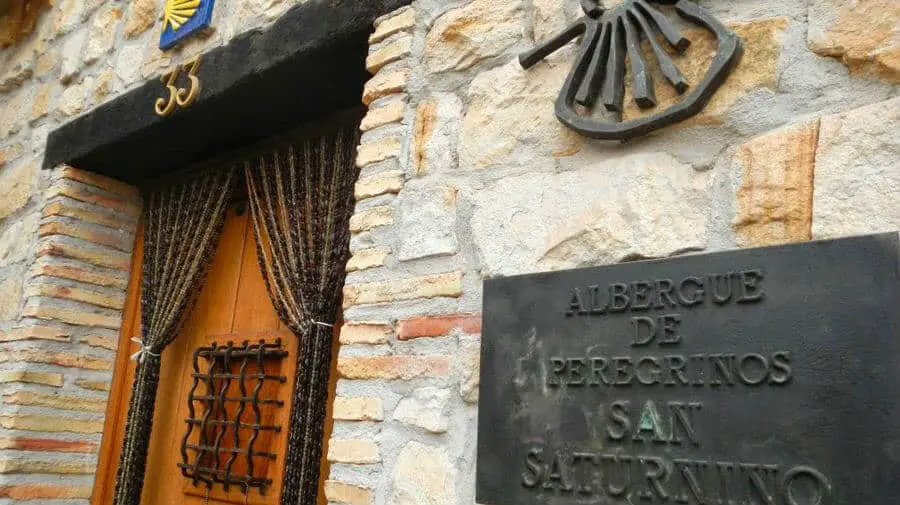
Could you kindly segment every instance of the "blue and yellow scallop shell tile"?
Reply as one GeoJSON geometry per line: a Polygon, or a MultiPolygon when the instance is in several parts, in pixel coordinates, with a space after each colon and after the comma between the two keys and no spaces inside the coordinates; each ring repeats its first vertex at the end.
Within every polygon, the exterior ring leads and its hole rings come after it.
{"type": "Polygon", "coordinates": [[[160,49],[166,50],[172,47],[187,37],[202,31],[210,26],[215,0],[165,0],[163,20],[163,28],[159,44],[160,49]]]}

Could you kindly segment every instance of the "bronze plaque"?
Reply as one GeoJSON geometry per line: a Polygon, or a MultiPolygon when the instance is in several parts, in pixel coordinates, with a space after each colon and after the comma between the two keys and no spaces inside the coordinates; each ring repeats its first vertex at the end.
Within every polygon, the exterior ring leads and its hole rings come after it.
{"type": "Polygon", "coordinates": [[[495,279],[485,281],[477,463],[477,502],[488,505],[593,504],[806,505],[882,505],[900,500],[900,251],[897,233],[892,233],[495,279]]]}

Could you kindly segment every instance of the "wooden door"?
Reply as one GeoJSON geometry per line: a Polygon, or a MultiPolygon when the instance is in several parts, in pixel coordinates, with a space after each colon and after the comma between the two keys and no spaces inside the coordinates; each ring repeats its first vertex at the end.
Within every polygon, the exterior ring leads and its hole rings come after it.
{"type": "MultiPolygon", "coordinates": [[[[164,352],[141,505],[200,505],[204,502],[226,504],[273,505],[279,504],[298,340],[279,320],[268,296],[257,260],[255,239],[245,203],[237,203],[228,209],[221,238],[202,291],[180,334],[164,352]],[[280,430],[260,430],[252,445],[252,453],[269,453],[272,457],[252,457],[252,475],[271,479],[272,484],[264,488],[250,487],[247,493],[239,484],[226,487],[219,482],[209,486],[184,476],[181,466],[187,453],[188,463],[196,464],[197,450],[181,446],[210,447],[216,438],[216,453],[224,451],[227,459],[229,448],[243,445],[244,451],[229,468],[229,475],[244,475],[248,471],[246,437],[240,436],[237,445],[232,432],[218,437],[212,435],[204,442],[196,422],[190,437],[184,439],[191,415],[188,397],[193,392],[194,419],[203,419],[204,401],[210,401],[209,388],[195,387],[195,361],[201,364],[200,371],[205,372],[210,362],[193,356],[196,349],[227,345],[230,341],[237,348],[247,341],[252,345],[262,339],[269,344],[279,339],[287,356],[266,362],[264,376],[284,376],[285,382],[268,381],[259,389],[257,397],[269,401],[259,404],[262,426],[280,426],[280,430]]],[[[114,378],[92,501],[93,505],[111,504],[134,363],[128,359],[135,346],[129,339],[140,334],[140,307],[138,301],[141,244],[139,235],[114,378]]],[[[255,382],[245,392],[234,382],[220,391],[218,382],[212,389],[226,399],[248,398],[255,382]]],[[[232,420],[240,404],[235,400],[214,413],[232,420]]],[[[320,483],[320,503],[324,500],[321,482],[328,475],[324,456],[320,483]]],[[[244,370],[246,376],[259,373],[254,362],[244,370]]],[[[323,445],[330,435],[330,424],[326,429],[323,445]]],[[[232,366],[232,373],[241,372],[239,364],[232,366]]],[[[247,411],[251,417],[254,406],[247,404],[247,411]]],[[[330,399],[335,394],[332,380],[330,399]]]]}

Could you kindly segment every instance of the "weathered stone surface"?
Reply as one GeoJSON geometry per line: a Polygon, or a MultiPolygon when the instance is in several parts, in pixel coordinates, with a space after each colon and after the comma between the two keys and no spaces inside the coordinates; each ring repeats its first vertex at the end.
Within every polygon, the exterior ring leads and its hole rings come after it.
{"type": "Polygon", "coordinates": [[[355,185],[354,191],[354,195],[357,201],[384,194],[396,194],[403,188],[404,182],[403,172],[398,171],[390,171],[359,179],[355,185]]]}
{"type": "Polygon", "coordinates": [[[396,33],[412,28],[415,24],[415,10],[411,7],[407,6],[397,10],[389,16],[376,21],[375,26],[375,31],[370,35],[369,40],[370,44],[376,43],[396,33]]]}
{"type": "Polygon", "coordinates": [[[93,433],[101,433],[103,429],[103,424],[102,420],[88,420],[64,418],[55,416],[31,415],[15,415],[0,415],[0,426],[6,429],[29,430],[33,431],[56,432],[93,433]]]}
{"type": "Polygon", "coordinates": [[[114,73],[112,68],[108,68],[96,76],[91,104],[99,104],[112,92],[114,73]]]}
{"type": "Polygon", "coordinates": [[[337,369],[340,377],[347,379],[365,380],[369,379],[408,380],[419,377],[434,377],[447,375],[450,367],[449,358],[445,356],[423,356],[395,355],[393,356],[381,356],[342,358],[338,358],[337,369]]]}
{"type": "Polygon", "coordinates": [[[75,384],[80,387],[85,389],[103,391],[109,391],[110,387],[110,383],[105,381],[97,381],[85,379],[76,379],[75,384]]]}
{"type": "Polygon", "coordinates": [[[400,452],[395,466],[393,495],[390,504],[395,505],[454,505],[457,497],[455,486],[457,478],[455,467],[444,448],[427,446],[412,440],[400,452]]]}
{"type": "Polygon", "coordinates": [[[897,28],[900,24],[900,3],[895,0],[861,0],[850,2],[839,0],[824,0],[810,3],[808,38],[809,47],[819,55],[839,58],[852,72],[881,78],[894,83],[900,82],[900,33],[897,28]]]}
{"type": "Polygon", "coordinates": [[[65,352],[51,351],[42,349],[30,348],[19,348],[21,349],[0,350],[0,362],[23,362],[49,364],[57,366],[87,369],[88,370],[111,371],[113,367],[113,362],[104,358],[76,353],[69,351],[65,352]]]}
{"type": "Polygon", "coordinates": [[[342,482],[331,480],[326,480],[324,484],[324,490],[326,497],[329,502],[350,505],[370,505],[372,502],[372,492],[370,489],[342,482]]]}
{"type": "Polygon", "coordinates": [[[22,279],[20,278],[11,276],[10,278],[0,279],[0,320],[13,320],[18,314],[19,308],[22,297],[22,279]]]}
{"type": "Polygon", "coordinates": [[[160,50],[156,44],[152,44],[146,47],[141,65],[141,77],[147,79],[163,73],[164,69],[169,68],[172,64],[172,60],[171,53],[160,50]]]}
{"type": "Polygon", "coordinates": [[[406,108],[406,102],[403,100],[395,100],[379,107],[370,108],[360,124],[360,131],[367,131],[383,125],[402,121],[406,108]]]}
{"type": "Polygon", "coordinates": [[[51,27],[50,38],[64,34],[80,24],[82,20],[86,2],[82,0],[61,0],[54,10],[54,18],[51,27]]]}
{"type": "Polygon", "coordinates": [[[115,179],[84,170],[79,170],[69,166],[64,166],[54,171],[54,177],[67,179],[75,181],[123,196],[129,201],[133,202],[137,205],[140,201],[140,190],[136,187],[115,179]]]}
{"type": "Polygon", "coordinates": [[[121,310],[124,307],[125,295],[122,291],[111,295],[111,293],[54,284],[40,282],[31,282],[27,287],[25,291],[25,297],[44,296],[82,302],[97,306],[121,310]]]}
{"type": "Polygon", "coordinates": [[[457,167],[457,154],[456,150],[463,107],[461,100],[456,95],[449,93],[436,93],[423,100],[417,107],[413,134],[412,159],[412,171],[414,175],[423,175],[428,172],[449,170],[457,167]]]}
{"type": "Polygon", "coordinates": [[[388,225],[393,223],[393,209],[388,206],[379,206],[360,211],[351,216],[349,223],[350,231],[356,233],[370,229],[375,227],[388,225]]]}
{"type": "Polygon", "coordinates": [[[481,314],[446,314],[444,315],[414,317],[398,321],[397,330],[397,339],[402,340],[407,340],[415,338],[446,336],[456,329],[466,334],[481,334],[481,314]]]}
{"type": "Polygon", "coordinates": [[[5,331],[0,331],[0,342],[5,342],[27,340],[44,340],[64,342],[70,342],[70,336],[69,332],[53,327],[34,325],[30,325],[5,331]]]}
{"type": "Polygon", "coordinates": [[[432,256],[451,255],[458,251],[457,226],[457,201],[458,187],[447,185],[421,187],[407,187],[398,197],[400,216],[400,248],[398,256],[399,261],[405,261],[432,256]]]}
{"type": "Polygon", "coordinates": [[[92,78],[84,78],[77,84],[73,83],[63,90],[59,99],[59,109],[65,116],[72,116],[78,114],[84,110],[84,103],[86,95],[93,83],[92,78]]]}
{"type": "Polygon", "coordinates": [[[394,411],[393,419],[402,423],[422,428],[433,433],[443,433],[447,431],[449,419],[446,411],[450,394],[449,390],[432,387],[424,387],[414,390],[412,396],[402,399],[394,411]]]}
{"type": "Polygon", "coordinates": [[[83,60],[83,50],[87,36],[87,31],[83,30],[70,36],[63,44],[61,50],[61,59],[60,80],[63,84],[67,84],[80,71],[83,60]]]}
{"type": "Polygon", "coordinates": [[[141,45],[134,44],[123,46],[118,52],[114,69],[117,77],[125,85],[138,81],[141,77],[141,65],[144,49],[141,45]]]}
{"type": "Polygon", "coordinates": [[[430,298],[442,296],[457,297],[461,296],[461,287],[462,275],[459,271],[418,277],[409,277],[386,281],[345,285],[343,292],[343,303],[345,308],[350,306],[363,304],[382,303],[420,298],[430,298]]]}
{"type": "Polygon", "coordinates": [[[367,106],[377,99],[388,95],[401,92],[405,90],[409,79],[409,71],[406,69],[400,69],[387,72],[381,72],[377,74],[364,85],[362,101],[367,106]]]}
{"type": "Polygon", "coordinates": [[[480,376],[480,339],[461,339],[460,346],[454,366],[455,373],[460,378],[459,389],[459,393],[462,399],[468,403],[478,403],[480,376]]]}
{"type": "Polygon", "coordinates": [[[50,82],[37,87],[33,98],[29,115],[29,122],[34,122],[45,116],[49,113],[56,87],[55,83],[50,82]]]}
{"type": "Polygon", "coordinates": [[[12,500],[64,499],[90,499],[92,492],[92,486],[84,485],[62,485],[28,484],[0,486],[0,498],[8,498],[12,500]]]}
{"type": "Polygon", "coordinates": [[[383,406],[381,398],[359,397],[350,398],[338,396],[334,398],[333,409],[333,416],[335,420],[356,421],[379,421],[383,420],[383,406]]]}
{"type": "Polygon", "coordinates": [[[812,233],[815,238],[822,238],[885,231],[895,231],[900,229],[900,165],[898,158],[900,149],[900,97],[839,114],[823,117],[820,124],[818,144],[815,160],[815,187],[813,199],[813,216],[812,233]]]}
{"type": "Polygon", "coordinates": [[[33,42],[14,46],[4,50],[4,54],[0,58],[0,86],[0,92],[4,92],[19,86],[33,75],[34,71],[34,62],[37,49],[37,44],[33,42]]]}
{"type": "Polygon", "coordinates": [[[49,372],[42,372],[17,370],[15,371],[0,371],[0,383],[5,383],[20,382],[25,383],[40,384],[57,387],[63,386],[63,376],[61,373],[49,372]]]}
{"type": "Polygon", "coordinates": [[[44,394],[31,391],[18,391],[11,394],[4,396],[3,400],[5,404],[46,407],[64,410],[69,410],[89,412],[105,412],[107,401],[94,398],[55,394],[44,394]]]}
{"type": "Polygon", "coordinates": [[[73,241],[61,240],[66,237],[55,235],[42,240],[37,251],[37,257],[50,256],[55,256],[83,261],[101,267],[116,269],[127,273],[130,263],[130,258],[128,254],[111,249],[91,244],[81,244],[73,241]]]}
{"type": "Polygon", "coordinates": [[[74,184],[68,179],[62,178],[55,183],[44,193],[47,200],[61,195],[75,200],[104,208],[129,217],[129,219],[115,219],[110,213],[99,213],[99,217],[92,217],[86,220],[113,227],[120,225],[124,221],[136,221],[140,215],[140,208],[134,201],[126,197],[94,187],[74,184]]]}
{"type": "Polygon", "coordinates": [[[15,142],[0,146],[0,168],[16,160],[22,156],[24,152],[23,144],[19,142],[15,142]]]}
{"type": "Polygon", "coordinates": [[[44,76],[56,69],[60,62],[60,50],[57,48],[45,48],[37,57],[35,65],[35,74],[38,78],[44,76]]]}
{"type": "Polygon", "coordinates": [[[523,39],[524,5],[520,0],[475,0],[465,5],[449,10],[437,19],[426,37],[424,59],[427,69],[432,73],[466,70],[483,60],[500,55],[523,39]]]}
{"type": "Polygon", "coordinates": [[[78,262],[67,261],[53,256],[45,256],[38,259],[29,272],[29,276],[43,275],[84,282],[101,286],[115,287],[123,289],[127,286],[128,279],[125,272],[98,268],[78,262]]]}
{"type": "Polygon", "coordinates": [[[465,170],[495,166],[503,167],[534,164],[539,160],[568,156],[581,150],[585,140],[561,124],[555,116],[554,103],[570,66],[569,58],[550,58],[527,71],[523,70],[517,61],[511,61],[501,67],[481,73],[473,80],[468,92],[469,102],[461,127],[458,150],[459,168],[465,170]]]}
{"type": "Polygon", "coordinates": [[[112,247],[125,252],[130,252],[133,241],[133,237],[124,233],[117,231],[90,225],[82,222],[72,220],[60,221],[55,220],[53,221],[46,221],[41,224],[38,232],[41,237],[53,235],[62,235],[82,239],[95,244],[112,247]]]}
{"type": "MultiPolygon", "coordinates": [[[[755,89],[762,88],[776,89],[778,77],[777,73],[779,56],[781,51],[781,35],[788,23],[788,18],[778,17],[735,23],[726,23],[743,40],[744,50],[740,63],[734,70],[700,113],[673,126],[681,128],[689,126],[719,124],[724,122],[729,107],[738,99],[755,89]]],[[[714,37],[708,30],[695,29],[686,31],[685,35],[692,43],[682,56],[670,50],[673,60],[691,85],[697,85],[706,73],[717,45],[714,37]]],[[[658,112],[681,100],[671,85],[658,79],[656,87],[657,107],[642,111],[633,100],[630,71],[626,75],[623,119],[627,120],[658,112]]],[[[656,76],[661,76],[647,42],[644,48],[651,72],[656,76]]]]}
{"type": "Polygon", "coordinates": [[[113,314],[108,311],[102,311],[98,308],[96,312],[79,307],[70,307],[50,301],[45,298],[31,298],[27,302],[22,315],[48,320],[53,319],[70,324],[86,326],[97,326],[112,329],[119,329],[121,322],[121,313],[113,314]]]}
{"type": "Polygon", "coordinates": [[[355,323],[347,323],[341,326],[339,338],[341,344],[372,344],[374,345],[386,343],[392,332],[392,328],[390,324],[384,323],[355,323]]]}
{"type": "Polygon", "coordinates": [[[6,266],[24,261],[30,257],[30,249],[33,243],[30,238],[34,232],[37,216],[33,213],[25,216],[12,223],[0,236],[0,267],[6,266]]]}
{"type": "Polygon", "coordinates": [[[152,27],[156,21],[157,15],[157,10],[160,6],[159,2],[152,0],[133,0],[130,4],[131,6],[124,31],[124,35],[126,39],[134,38],[152,27]]]}
{"type": "Polygon", "coordinates": [[[685,251],[704,249],[707,244],[712,209],[709,193],[713,179],[709,173],[697,172],[664,153],[634,154],[588,166],[580,170],[556,174],[539,173],[507,178],[475,194],[474,214],[471,222],[474,241],[483,262],[483,275],[504,275],[609,263],[638,258],[662,257],[685,251]]]}
{"type": "Polygon", "coordinates": [[[117,25],[122,17],[122,12],[121,8],[115,7],[109,7],[103,9],[95,15],[90,25],[87,42],[84,51],[84,60],[85,64],[90,64],[96,61],[102,56],[111,50],[115,42],[116,30],[117,25]]]}
{"type": "Polygon", "coordinates": [[[814,166],[819,124],[818,120],[801,123],[763,135],[737,147],[734,162],[741,175],[741,185],[736,194],[734,229],[740,246],[760,246],[809,240],[811,224],[814,166]]]}
{"type": "MultiPolygon", "coordinates": [[[[57,459],[45,461],[39,461],[23,458],[17,458],[15,459],[0,459],[0,474],[88,474],[93,475],[96,470],[96,462],[82,459],[72,460],[57,459]]],[[[0,426],[4,425],[6,418],[0,415],[0,426]]]]}
{"type": "Polygon", "coordinates": [[[356,163],[358,167],[363,167],[369,164],[384,160],[390,158],[395,158],[399,157],[401,146],[400,140],[395,137],[389,137],[362,144],[358,146],[356,163]]]}
{"type": "Polygon", "coordinates": [[[30,101],[33,91],[30,87],[23,87],[11,95],[8,99],[0,117],[0,138],[4,138],[19,132],[26,122],[28,115],[28,102],[30,101]]]}
{"type": "Polygon", "coordinates": [[[380,461],[380,457],[377,445],[373,441],[365,440],[349,440],[331,439],[328,445],[327,459],[332,462],[341,463],[362,464],[375,463],[380,461]]]}
{"type": "Polygon", "coordinates": [[[117,350],[118,346],[118,338],[113,335],[105,335],[96,334],[85,336],[79,338],[79,342],[84,343],[90,346],[95,347],[103,348],[111,350],[117,350]]]}
{"type": "MultiPolygon", "coordinates": [[[[567,23],[564,6],[566,2],[561,2],[557,0],[533,0],[533,20],[534,41],[539,42],[546,41],[567,27],[567,23]]],[[[607,9],[610,5],[608,1],[603,4],[607,9]]]]}
{"type": "Polygon", "coordinates": [[[390,248],[380,247],[375,247],[371,248],[363,249],[354,252],[348,261],[346,267],[347,272],[357,271],[382,266],[386,258],[391,252],[390,248]]]}
{"type": "Polygon", "coordinates": [[[35,177],[38,167],[36,163],[23,163],[16,165],[3,167],[0,171],[0,187],[4,188],[0,197],[0,219],[3,219],[24,206],[30,198],[33,192],[35,184],[35,177]]]}
{"type": "Polygon", "coordinates": [[[412,40],[412,36],[403,36],[370,53],[366,60],[366,67],[369,72],[374,74],[385,65],[402,59],[410,54],[412,40]]]}

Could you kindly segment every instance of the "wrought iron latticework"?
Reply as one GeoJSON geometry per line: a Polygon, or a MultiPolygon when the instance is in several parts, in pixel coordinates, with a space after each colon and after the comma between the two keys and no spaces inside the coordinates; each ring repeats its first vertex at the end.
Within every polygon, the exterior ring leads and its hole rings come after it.
{"type": "Polygon", "coordinates": [[[245,341],[237,347],[231,340],[223,346],[215,343],[196,349],[193,354],[193,381],[187,397],[189,417],[184,421],[187,425],[181,446],[182,462],[178,464],[184,477],[190,479],[195,486],[203,484],[210,488],[216,483],[221,484],[226,492],[232,486],[239,486],[244,494],[257,487],[262,495],[273,482],[261,470],[260,460],[274,460],[277,454],[256,448],[261,432],[280,432],[282,426],[264,423],[266,406],[283,407],[283,400],[262,397],[263,388],[269,383],[286,383],[286,377],[266,371],[288,354],[283,349],[281,339],[269,343],[261,340],[256,345],[245,341]]]}
{"type": "Polygon", "coordinates": [[[556,101],[555,112],[560,121],[585,136],[601,139],[620,140],[635,137],[691,117],[702,109],[739,61],[742,51],[741,39],[700,6],[689,0],[625,0],[619,5],[606,11],[597,0],[580,0],[585,16],[535,49],[520,55],[520,64],[527,69],[576,38],[581,37],[579,50],[572,68],[556,101]],[[683,53],[691,43],[654,4],[672,4],[680,17],[712,32],[719,44],[705,77],[692,88],[663,46],[667,44],[678,53],[683,53]],[[645,40],[665,80],[680,94],[688,93],[682,100],[663,111],[622,122],[624,104],[626,62],[630,67],[634,100],[640,109],[649,109],[657,105],[653,76],[641,45],[645,40]],[[591,113],[598,100],[616,121],[604,121],[591,113]],[[586,114],[579,113],[578,106],[585,108],[586,114]]]}

